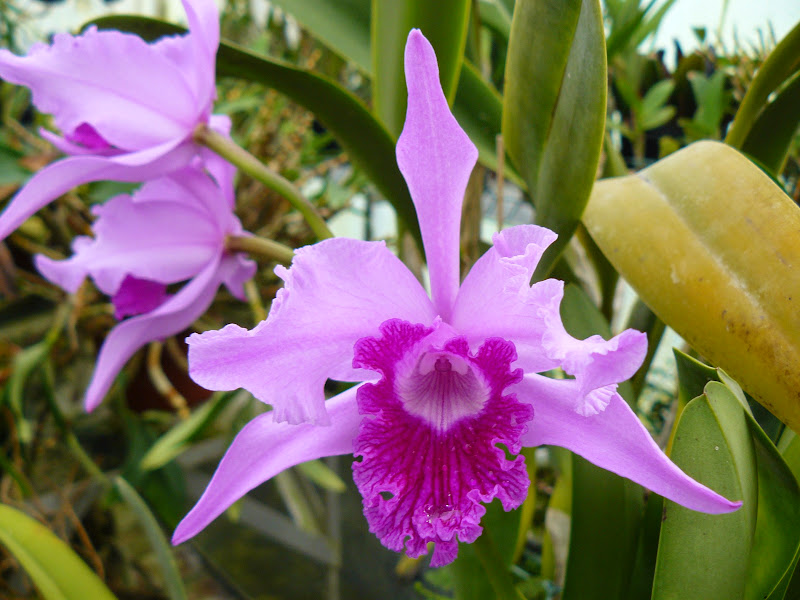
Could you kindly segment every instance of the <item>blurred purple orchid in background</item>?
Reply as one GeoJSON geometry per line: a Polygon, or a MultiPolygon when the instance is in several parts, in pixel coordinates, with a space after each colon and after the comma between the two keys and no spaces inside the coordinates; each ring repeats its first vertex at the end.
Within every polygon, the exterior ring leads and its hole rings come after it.
{"type": "MultiPolygon", "coordinates": [[[[62,136],[42,130],[42,135],[69,156],[51,164],[34,175],[0,215],[0,239],[5,238],[29,217],[53,200],[76,186],[90,181],[107,180],[138,182],[156,178],[187,165],[198,155],[206,157],[211,153],[192,142],[192,132],[198,124],[204,123],[226,135],[230,128],[229,117],[210,114],[215,96],[215,60],[219,39],[219,21],[215,0],[184,0],[190,31],[184,35],[163,38],[149,45],[136,35],[114,31],[98,31],[92,26],[80,35],[57,34],[51,45],[36,44],[26,56],[17,56],[4,49],[0,50],[0,78],[31,88],[33,102],[40,112],[51,113],[62,136]]],[[[234,167],[221,164],[214,174],[225,189],[233,176],[234,167]]]]}
{"type": "Polygon", "coordinates": [[[498,497],[507,511],[521,505],[530,483],[521,456],[509,460],[500,444],[516,455],[524,445],[558,444],[689,508],[716,514],[740,507],[690,478],[668,459],[617,392],[617,383],[632,376],[646,355],[646,337],[630,329],[608,341],[596,336],[580,342],[566,333],[559,312],[564,283],[552,279],[529,285],[535,266],[556,234],[535,225],[515,226],[493,236],[493,247],[479,260],[459,287],[459,224],[464,191],[478,152],[451,114],[441,89],[433,48],[417,29],[407,39],[405,66],[409,97],[406,125],[397,145],[397,159],[417,209],[430,273],[431,297],[383,243],[336,238],[297,250],[291,269],[275,268],[286,284],[274,301],[268,319],[249,331],[235,325],[189,337],[190,374],[202,386],[220,391],[244,387],[274,409],[250,422],[236,437],[200,500],[174,531],[174,544],[194,536],[246,492],[290,466],[324,456],[354,453],[353,473],[371,529],[388,548],[416,557],[426,553],[428,541],[436,544],[430,565],[439,567],[456,559],[458,542],[473,542],[480,534],[484,504],[498,497]],[[325,402],[323,388],[326,379],[365,382],[325,402]],[[560,367],[574,378],[558,380],[536,374],[560,367]]]}
{"type": "Polygon", "coordinates": [[[234,296],[244,299],[243,284],[255,274],[256,264],[241,254],[230,254],[225,249],[225,236],[242,234],[241,224],[232,211],[229,196],[208,175],[196,166],[187,166],[169,176],[148,182],[131,196],[120,195],[93,209],[97,219],[93,226],[95,238],[79,237],[73,241],[74,256],[66,260],[56,261],[41,255],[36,256],[37,267],[46,278],[72,293],[77,291],[86,276],[91,277],[100,290],[112,297],[116,317],[123,320],[110,331],[100,351],[94,373],[85,398],[85,408],[92,411],[102,400],[125,362],[146,343],[173,335],[189,327],[210,305],[220,284],[224,284],[234,296]],[[167,293],[167,285],[189,280],[174,296],[167,293]]]}

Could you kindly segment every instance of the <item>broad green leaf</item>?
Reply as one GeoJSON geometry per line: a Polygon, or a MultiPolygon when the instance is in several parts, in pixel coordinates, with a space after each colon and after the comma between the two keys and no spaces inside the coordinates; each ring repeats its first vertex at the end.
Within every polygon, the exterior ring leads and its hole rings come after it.
{"type": "Polygon", "coordinates": [[[543,277],[548,273],[574,231],[586,204],[595,177],[603,139],[607,91],[604,30],[599,0],[519,0],[515,7],[506,65],[502,131],[509,157],[525,181],[536,209],[536,222],[559,233],[559,239],[550,247],[539,265],[536,276],[543,277]]]}
{"type": "MultiPolygon", "coordinates": [[[[339,141],[353,163],[364,171],[393,206],[415,237],[420,237],[414,208],[404,180],[396,164],[394,139],[370,113],[358,98],[330,79],[284,62],[250,52],[231,43],[222,42],[217,55],[217,72],[219,76],[231,76],[267,85],[288,96],[314,113],[339,141]]],[[[143,17],[113,16],[95,20],[91,23],[102,29],[117,29],[135,33],[147,40],[182,32],[184,29],[168,23],[143,17]]]]}
{"type": "Polygon", "coordinates": [[[361,71],[368,73],[371,69],[370,42],[370,0],[273,0],[273,4],[279,6],[295,17],[301,24],[325,44],[343,57],[355,63],[361,71]]]}
{"type": "Polygon", "coordinates": [[[741,148],[742,152],[759,160],[764,167],[774,176],[780,175],[785,164],[800,121],[800,73],[797,73],[787,85],[761,112],[751,128],[741,148]]]}
{"type": "Polygon", "coordinates": [[[781,454],[751,414],[742,389],[724,371],[711,368],[676,350],[681,395],[690,394],[702,389],[711,381],[721,381],[743,408],[748,427],[752,437],[756,454],[758,477],[758,500],[756,526],[745,586],[745,597],[754,600],[769,598],[782,598],[795,567],[800,549],[800,490],[795,475],[787,461],[789,457],[781,454]]]}
{"type": "Polygon", "coordinates": [[[164,580],[166,591],[170,600],[183,600],[187,598],[176,560],[172,549],[155,517],[145,502],[132,486],[122,476],[116,476],[113,481],[115,489],[133,512],[143,529],[146,537],[154,551],[164,580]]]}
{"type": "Polygon", "coordinates": [[[44,526],[22,512],[7,505],[0,505],[0,542],[17,560],[29,576],[41,595],[46,600],[114,600],[115,597],[102,581],[83,561],[74,551],[44,526]]]}
{"type": "Polygon", "coordinates": [[[411,28],[419,28],[435,49],[439,70],[440,81],[446,97],[452,106],[461,69],[466,41],[470,7],[470,0],[407,0],[396,2],[373,0],[371,17],[372,87],[374,112],[393,136],[398,137],[402,129],[405,118],[407,93],[404,72],[403,61],[406,39],[411,28]]]}
{"type": "Polygon", "coordinates": [[[787,80],[800,70],[800,23],[798,23],[777,45],[759,68],[742,101],[725,139],[726,143],[736,148],[742,148],[759,114],[767,102],[771,93],[776,90],[787,80]]]}
{"type": "Polygon", "coordinates": [[[642,131],[647,131],[662,126],[671,120],[675,114],[675,108],[672,106],[665,106],[658,109],[643,114],[638,123],[639,126],[642,131]]]}
{"type": "Polygon", "coordinates": [[[800,298],[800,209],[758,168],[728,145],[701,141],[671,155],[636,175],[597,182],[583,219],[586,227],[606,256],[656,314],[704,356],[730,373],[750,394],[790,427],[800,430],[800,404],[796,401],[800,384],[800,330],[797,326],[797,302],[800,298]]]}
{"type": "Polygon", "coordinates": [[[710,515],[689,510],[665,499],[665,512],[659,543],[652,600],[699,598],[706,600],[734,600],[745,597],[746,576],[755,529],[758,491],[755,450],[742,407],[732,392],[721,383],[711,382],[705,387],[705,394],[689,403],[679,419],[670,457],[689,475],[730,499],[741,499],[745,502],[738,511],[723,515],[710,515]]]}

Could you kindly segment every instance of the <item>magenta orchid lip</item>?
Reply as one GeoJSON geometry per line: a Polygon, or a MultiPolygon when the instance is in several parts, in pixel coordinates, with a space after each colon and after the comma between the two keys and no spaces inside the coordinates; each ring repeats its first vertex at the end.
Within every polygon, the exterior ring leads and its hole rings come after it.
{"type": "Polygon", "coordinates": [[[298,249],[290,269],[275,268],[284,282],[267,319],[250,331],[234,325],[189,337],[190,374],[202,386],[217,390],[245,388],[274,409],[250,422],[234,440],[202,497],[177,527],[172,541],[177,544],[195,535],[245,493],[292,465],[324,456],[355,454],[354,479],[362,495],[369,527],[387,547],[416,557],[426,553],[428,542],[436,542],[431,564],[439,566],[456,559],[457,541],[472,542],[480,535],[484,503],[498,497],[508,511],[522,503],[529,483],[521,456],[508,460],[498,443],[516,455],[523,446],[560,445],[687,507],[711,513],[727,513],[740,507],[687,476],[663,453],[616,390],[618,383],[631,377],[645,358],[646,335],[630,329],[607,341],[597,336],[578,341],[566,332],[559,313],[564,283],[550,279],[530,285],[535,267],[556,234],[535,225],[515,226],[493,236],[493,244],[459,285],[459,225],[464,192],[478,152],[451,113],[440,86],[434,50],[419,30],[412,30],[405,49],[405,67],[409,96],[406,123],[397,145],[397,159],[417,210],[431,281],[430,297],[410,272],[382,243],[336,238],[298,249]],[[363,383],[325,402],[323,386],[328,378],[363,383]],[[538,374],[559,367],[572,378],[553,380],[538,374]]]}

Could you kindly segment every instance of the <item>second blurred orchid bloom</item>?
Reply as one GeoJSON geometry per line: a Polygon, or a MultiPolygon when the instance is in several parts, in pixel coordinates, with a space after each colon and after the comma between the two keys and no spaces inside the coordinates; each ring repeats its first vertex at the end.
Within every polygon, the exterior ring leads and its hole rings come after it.
{"type": "Polygon", "coordinates": [[[557,444],[687,507],[711,513],[727,513],[739,507],[686,475],[663,453],[617,391],[617,384],[634,374],[646,354],[646,336],[630,329],[607,341],[597,336],[580,341],[566,333],[559,312],[564,283],[551,279],[529,285],[537,262],[556,234],[532,224],[513,227],[496,234],[490,247],[459,286],[459,220],[466,185],[478,153],[450,112],[441,88],[433,48],[417,29],[409,35],[404,57],[409,102],[405,127],[397,145],[397,160],[416,205],[430,274],[431,297],[383,243],[334,238],[297,250],[291,269],[276,268],[285,285],[273,303],[268,319],[249,331],[235,325],[189,337],[190,374],[200,385],[220,391],[244,387],[274,410],[256,418],[238,434],[198,503],[175,529],[174,544],[194,536],[246,492],[292,465],[329,455],[354,454],[353,474],[370,528],[388,548],[416,557],[426,553],[428,542],[436,543],[430,565],[439,567],[455,559],[459,542],[472,543],[480,534],[484,504],[498,497],[506,511],[518,507],[526,497],[529,480],[522,456],[508,458],[525,446],[557,444]],[[363,383],[325,402],[323,386],[327,378],[363,383]],[[574,378],[557,380],[536,374],[560,367],[574,378]]]}
{"type": "Polygon", "coordinates": [[[95,238],[77,237],[73,243],[74,256],[66,260],[56,261],[41,255],[36,257],[37,267],[45,277],[69,292],[76,292],[85,278],[90,276],[101,291],[112,297],[116,317],[122,321],[111,330],[102,346],[85,399],[86,410],[93,410],[102,400],[122,367],[137,350],[149,342],[173,335],[189,327],[211,304],[219,285],[224,284],[234,296],[244,299],[243,284],[255,274],[255,263],[240,254],[229,254],[225,248],[225,236],[242,234],[242,227],[230,208],[226,195],[206,173],[194,167],[185,167],[172,175],[149,182],[131,196],[120,195],[93,209],[97,219],[93,226],[95,238]],[[167,286],[185,281],[185,285],[173,295],[167,294],[167,286]]]}
{"type": "MultiPolygon", "coordinates": [[[[42,112],[51,114],[62,136],[42,130],[42,135],[69,156],[53,163],[36,173],[10,202],[0,217],[0,241],[6,237],[29,217],[60,195],[83,183],[101,180],[139,182],[153,179],[185,166],[198,156],[210,154],[192,141],[193,130],[202,122],[226,135],[231,127],[227,116],[210,115],[215,96],[215,63],[219,37],[219,23],[216,2],[212,0],[184,0],[190,30],[186,35],[166,37],[149,44],[136,35],[114,31],[99,31],[92,26],[80,35],[57,34],[50,45],[36,44],[26,56],[17,56],[6,50],[0,50],[0,78],[30,88],[34,105],[42,112]]],[[[233,175],[233,167],[222,163],[214,174],[225,188],[233,175]]]]}

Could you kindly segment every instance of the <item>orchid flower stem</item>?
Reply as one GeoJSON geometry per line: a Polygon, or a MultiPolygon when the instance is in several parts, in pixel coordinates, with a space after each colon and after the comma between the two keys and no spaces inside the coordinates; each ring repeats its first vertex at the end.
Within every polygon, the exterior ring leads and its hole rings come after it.
{"type": "Polygon", "coordinates": [[[283,264],[291,264],[294,254],[293,249],[289,247],[269,239],[253,236],[240,236],[228,235],[225,239],[225,247],[230,252],[245,252],[253,256],[263,257],[269,260],[283,264]]]}
{"type": "Polygon", "coordinates": [[[288,200],[290,204],[300,212],[315,234],[320,240],[334,237],[325,222],[312,205],[291,182],[269,169],[258,159],[236,144],[230,138],[210,129],[206,124],[200,124],[194,131],[193,137],[196,142],[205,146],[238,168],[288,200]]]}
{"type": "Polygon", "coordinates": [[[498,600],[523,600],[523,597],[513,584],[509,570],[502,558],[488,531],[484,528],[483,532],[472,545],[481,563],[498,600]]]}

